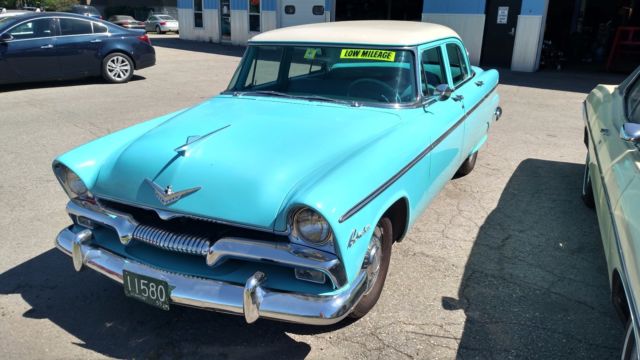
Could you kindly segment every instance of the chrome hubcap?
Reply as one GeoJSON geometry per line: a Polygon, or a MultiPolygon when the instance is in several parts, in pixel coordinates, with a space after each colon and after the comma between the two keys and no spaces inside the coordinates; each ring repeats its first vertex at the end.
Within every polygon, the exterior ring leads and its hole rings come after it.
{"type": "Polygon", "coordinates": [[[120,56],[116,56],[112,58],[107,62],[107,71],[112,78],[118,80],[122,80],[128,77],[131,70],[131,66],[128,61],[124,57],[120,56]]]}
{"type": "Polygon", "coordinates": [[[377,225],[372,236],[364,261],[363,268],[365,268],[367,275],[367,287],[365,293],[365,295],[370,292],[376,282],[379,275],[382,259],[382,246],[383,230],[381,226],[377,225]]]}

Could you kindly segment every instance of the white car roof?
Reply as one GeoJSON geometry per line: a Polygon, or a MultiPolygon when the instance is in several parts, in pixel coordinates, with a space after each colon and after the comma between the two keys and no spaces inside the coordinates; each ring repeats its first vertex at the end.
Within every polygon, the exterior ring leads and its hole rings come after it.
{"type": "Polygon", "coordinates": [[[446,38],[460,38],[458,34],[448,27],[437,24],[422,22],[373,20],[360,21],[328,22],[310,24],[281,28],[256,35],[249,42],[254,43],[270,42],[319,43],[400,46],[409,46],[422,44],[446,38]]]}

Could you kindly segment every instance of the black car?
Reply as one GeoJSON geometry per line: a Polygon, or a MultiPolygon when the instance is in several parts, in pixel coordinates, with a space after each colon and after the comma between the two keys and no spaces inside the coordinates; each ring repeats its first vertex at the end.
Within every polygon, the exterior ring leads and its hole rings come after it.
{"type": "Polygon", "coordinates": [[[12,17],[0,18],[0,84],[36,81],[43,81],[69,79],[102,75],[109,82],[122,83],[130,80],[134,71],[155,65],[155,51],[143,30],[129,30],[105,21],[67,13],[29,13],[12,17]]]}

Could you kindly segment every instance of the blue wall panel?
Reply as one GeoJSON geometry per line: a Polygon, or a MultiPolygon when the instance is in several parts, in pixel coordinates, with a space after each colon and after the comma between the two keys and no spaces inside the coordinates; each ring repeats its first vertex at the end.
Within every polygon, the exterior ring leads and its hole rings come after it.
{"type": "Polygon", "coordinates": [[[522,1],[522,5],[521,14],[524,15],[544,15],[545,0],[524,0],[522,1]]]}
{"type": "Polygon", "coordinates": [[[484,14],[486,1],[484,0],[424,0],[423,7],[423,13],[434,13],[457,14],[484,14]]]}
{"type": "Polygon", "coordinates": [[[332,11],[333,9],[333,0],[325,0],[325,11],[332,11]]]}
{"type": "Polygon", "coordinates": [[[204,9],[212,9],[214,10],[219,8],[219,0],[204,0],[204,9]]]}
{"type": "Polygon", "coordinates": [[[277,0],[261,0],[262,4],[261,4],[263,12],[264,11],[276,11],[277,5],[277,0]]]}
{"type": "Polygon", "coordinates": [[[231,8],[231,10],[248,10],[248,8],[249,0],[231,0],[230,6],[231,8]]]}
{"type": "Polygon", "coordinates": [[[193,9],[193,0],[178,0],[177,3],[177,7],[180,9],[193,9]]]}

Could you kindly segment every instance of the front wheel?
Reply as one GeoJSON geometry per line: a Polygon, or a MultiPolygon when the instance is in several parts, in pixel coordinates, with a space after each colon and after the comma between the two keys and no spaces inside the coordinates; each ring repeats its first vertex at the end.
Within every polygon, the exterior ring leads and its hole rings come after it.
{"type": "Polygon", "coordinates": [[[390,262],[391,251],[393,240],[393,229],[390,219],[383,217],[376,226],[369,245],[363,266],[364,270],[367,274],[365,294],[361,299],[349,316],[353,318],[360,318],[366,315],[376,304],[382,292],[386,278],[390,262]]]}
{"type": "Polygon", "coordinates": [[[111,83],[123,83],[127,82],[132,78],[134,69],[133,62],[130,57],[122,53],[112,53],[105,57],[103,61],[102,70],[103,76],[105,80],[111,83]]]}

